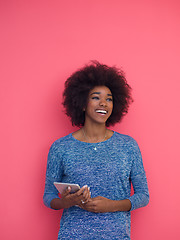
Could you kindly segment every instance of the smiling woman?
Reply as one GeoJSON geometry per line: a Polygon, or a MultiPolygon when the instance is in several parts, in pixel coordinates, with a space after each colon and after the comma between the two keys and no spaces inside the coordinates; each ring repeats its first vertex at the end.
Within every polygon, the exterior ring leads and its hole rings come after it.
{"type": "Polygon", "coordinates": [[[73,125],[80,126],[84,126],[85,118],[85,114],[84,110],[87,104],[89,94],[92,89],[98,86],[105,86],[110,89],[111,93],[113,96],[113,110],[111,115],[107,121],[106,126],[113,125],[121,120],[124,115],[128,112],[129,105],[132,101],[131,92],[131,87],[127,83],[124,73],[119,69],[115,67],[109,67],[105,65],[99,63],[94,60],[91,65],[88,65],[72,74],[65,83],[64,98],[63,104],[65,108],[67,114],[70,118],[73,125]]]}
{"type": "Polygon", "coordinates": [[[52,145],[49,152],[48,158],[44,196],[44,201],[45,205],[53,209],[64,209],[61,221],[58,239],[130,239],[130,224],[131,226],[130,212],[135,209],[147,205],[149,200],[149,195],[146,177],[139,148],[135,140],[129,136],[121,134],[107,128],[107,126],[113,125],[121,120],[123,115],[127,114],[129,104],[132,100],[131,95],[131,88],[127,83],[124,75],[121,71],[114,67],[109,67],[94,61],[92,64],[84,67],[73,74],[67,80],[65,84],[64,97],[63,103],[67,114],[71,119],[72,124],[80,127],[79,130],[55,141],[52,145]],[[58,192],[52,183],[59,182],[79,184],[82,187],[76,193],[70,193],[72,188],[68,187],[64,192],[59,199],[58,192]],[[131,197],[131,182],[134,189],[134,193],[131,197]]]}
{"type": "Polygon", "coordinates": [[[87,105],[85,109],[85,125],[90,124],[90,121],[99,123],[103,123],[105,124],[107,120],[110,116],[112,112],[113,106],[113,101],[112,94],[110,90],[110,89],[105,86],[97,86],[90,91],[87,102],[87,105]]]}

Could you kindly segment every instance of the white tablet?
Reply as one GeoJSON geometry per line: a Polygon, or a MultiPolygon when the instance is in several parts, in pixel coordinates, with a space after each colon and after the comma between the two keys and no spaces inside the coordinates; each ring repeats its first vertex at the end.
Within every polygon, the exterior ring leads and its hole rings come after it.
{"type": "Polygon", "coordinates": [[[71,192],[69,193],[74,193],[80,189],[80,186],[77,184],[63,183],[58,182],[54,182],[55,187],[56,187],[60,194],[67,189],[68,186],[72,187],[71,188],[71,192]]]}

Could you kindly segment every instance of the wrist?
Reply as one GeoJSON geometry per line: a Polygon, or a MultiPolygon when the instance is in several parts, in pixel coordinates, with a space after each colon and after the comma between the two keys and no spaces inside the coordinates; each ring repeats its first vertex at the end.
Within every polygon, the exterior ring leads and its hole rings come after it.
{"type": "Polygon", "coordinates": [[[51,201],[50,205],[52,206],[50,207],[56,210],[67,208],[71,207],[73,205],[70,205],[70,201],[69,203],[68,199],[62,198],[55,198],[51,201]]]}
{"type": "Polygon", "coordinates": [[[74,204],[69,200],[71,199],[63,198],[61,200],[61,205],[63,209],[72,207],[74,204]]]}
{"type": "Polygon", "coordinates": [[[108,211],[110,212],[125,211],[130,211],[131,207],[131,203],[129,199],[124,199],[126,200],[110,200],[111,202],[107,205],[109,206],[108,209],[109,207],[108,211]]]}
{"type": "Polygon", "coordinates": [[[116,211],[130,211],[131,207],[131,203],[129,199],[126,199],[122,200],[117,200],[115,205],[116,211]]]}
{"type": "Polygon", "coordinates": [[[111,210],[110,208],[111,212],[115,212],[119,211],[120,207],[120,201],[118,200],[111,200],[110,206],[111,210]]]}

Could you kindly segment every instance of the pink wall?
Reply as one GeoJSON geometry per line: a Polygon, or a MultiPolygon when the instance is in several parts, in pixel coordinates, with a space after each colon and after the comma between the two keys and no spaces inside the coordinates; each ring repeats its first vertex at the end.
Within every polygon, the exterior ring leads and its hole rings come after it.
{"type": "Polygon", "coordinates": [[[123,68],[129,82],[133,89],[134,102],[127,117],[113,129],[132,136],[138,141],[141,148],[148,180],[150,192],[150,202],[148,207],[134,211],[132,215],[132,240],[159,240],[180,239],[180,231],[178,219],[180,211],[179,175],[180,161],[179,155],[180,89],[180,4],[178,0],[135,0],[129,1],[113,0],[85,0],[69,1],[57,0],[11,1],[6,1],[0,1],[0,27],[1,31],[0,44],[0,102],[1,110],[0,127],[1,131],[0,172],[1,191],[0,204],[0,239],[7,240],[15,239],[22,240],[43,240],[56,239],[59,226],[60,212],[47,209],[43,204],[42,199],[44,187],[47,154],[50,146],[54,140],[75,130],[62,112],[61,101],[61,95],[64,81],[72,72],[92,59],[111,65],[116,65],[123,68]]]}

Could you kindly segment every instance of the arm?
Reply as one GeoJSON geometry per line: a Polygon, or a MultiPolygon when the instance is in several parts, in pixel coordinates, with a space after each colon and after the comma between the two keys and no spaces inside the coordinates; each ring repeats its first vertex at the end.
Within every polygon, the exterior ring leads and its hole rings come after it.
{"type": "Polygon", "coordinates": [[[132,164],[130,176],[131,181],[133,186],[134,192],[134,194],[128,198],[131,202],[132,208],[131,206],[131,211],[136,209],[142,207],[146,206],[149,202],[149,193],[148,189],[147,180],[143,164],[142,159],[141,153],[139,148],[138,145],[134,139],[133,142],[131,150],[132,164]]]}
{"type": "Polygon", "coordinates": [[[61,209],[68,208],[81,203],[81,201],[86,202],[90,197],[90,192],[88,187],[84,186],[78,191],[76,193],[70,194],[71,188],[67,188],[65,192],[61,195],[61,198],[59,198],[57,189],[56,188],[53,183],[56,182],[61,182],[63,173],[63,169],[61,160],[62,158],[62,150],[55,141],[51,147],[49,151],[47,164],[46,177],[44,194],[43,198],[44,204],[48,207],[56,210],[61,209]]]}
{"type": "Polygon", "coordinates": [[[121,200],[111,200],[107,198],[99,196],[94,198],[93,198],[89,200],[86,204],[80,204],[80,207],[84,209],[85,210],[92,212],[99,213],[108,212],[125,211],[129,211],[131,208],[131,202],[129,199],[121,200]]]}
{"type": "Polygon", "coordinates": [[[63,171],[62,168],[61,157],[61,153],[56,142],[54,142],[51,147],[48,154],[47,165],[46,173],[45,186],[43,198],[44,203],[47,207],[52,208],[51,203],[52,200],[55,199],[60,199],[58,195],[58,192],[56,188],[53,183],[54,182],[60,182],[62,178],[63,171]]]}

